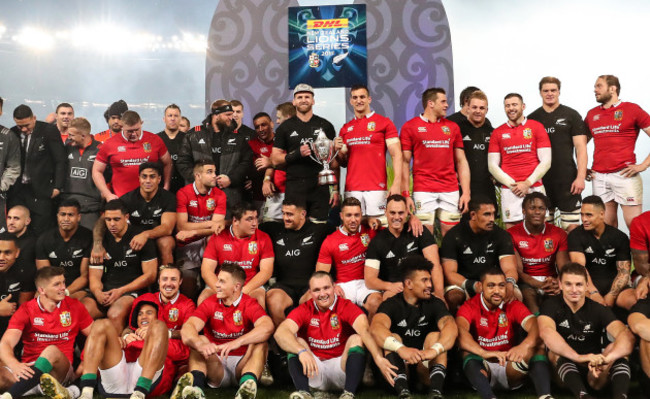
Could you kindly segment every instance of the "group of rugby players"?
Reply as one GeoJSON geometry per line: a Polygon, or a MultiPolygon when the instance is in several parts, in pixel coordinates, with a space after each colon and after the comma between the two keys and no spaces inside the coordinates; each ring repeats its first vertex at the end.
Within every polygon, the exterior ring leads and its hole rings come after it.
{"type": "Polygon", "coordinates": [[[431,87],[422,94],[423,112],[397,130],[391,120],[372,111],[368,87],[353,86],[349,98],[355,117],[336,133],[331,123],[313,114],[314,90],[304,83],[295,87],[293,102],[278,105],[276,122],[264,111],[253,116],[254,130],[242,124],[243,105],[237,101],[216,100],[202,124],[183,133],[180,109],[172,104],[164,111],[165,130],[156,135],[143,131],[140,116],[119,100],[105,114],[109,129],[93,136],[89,121],[75,117],[71,104],[60,104],[51,123],[39,122],[26,105],[14,109],[15,128],[0,128],[1,198],[10,206],[0,238],[0,386],[2,399],[41,393],[54,399],[130,396],[136,399],[169,393],[173,399],[204,399],[206,387],[237,386],[236,399],[255,399],[259,382],[268,386],[288,372],[296,388],[290,399],[312,399],[314,390],[342,391],[341,399],[353,399],[361,382],[382,376],[401,399],[410,398],[414,390],[426,389],[429,399],[442,398],[448,368],[462,373],[481,398],[496,398],[494,391],[520,388],[530,375],[537,397],[551,399],[551,377],[580,399],[607,392],[612,398],[627,398],[632,373],[637,371],[640,389],[650,390],[650,262],[650,212],[642,213],[642,173],[650,164],[650,156],[637,165],[633,151],[640,129],[650,135],[650,116],[635,104],[619,101],[620,83],[614,75],[602,75],[593,87],[598,105],[583,120],[576,111],[559,103],[560,80],[547,76],[538,83],[543,105],[525,118],[523,97],[513,92],[504,98],[507,121],[494,130],[487,117],[488,97],[474,86],[461,92],[462,110],[448,117],[445,90],[431,87]],[[329,166],[338,174],[341,167],[347,168],[343,201],[337,184],[318,184],[322,168],[311,145],[327,137],[337,154],[329,166]],[[617,228],[618,204],[630,231],[630,238],[617,228]],[[593,164],[588,170],[587,141],[594,139],[593,164]],[[586,181],[592,181],[594,195],[581,198],[586,181]],[[387,180],[387,166],[393,169],[393,182],[387,180]],[[499,215],[508,230],[494,224],[499,215]]]}

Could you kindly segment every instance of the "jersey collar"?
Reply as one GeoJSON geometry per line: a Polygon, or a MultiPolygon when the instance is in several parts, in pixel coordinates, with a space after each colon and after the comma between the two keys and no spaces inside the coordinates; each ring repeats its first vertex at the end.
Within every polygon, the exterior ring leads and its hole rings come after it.
{"type": "Polygon", "coordinates": [[[211,194],[212,188],[210,188],[206,194],[203,194],[199,192],[196,186],[196,182],[192,183],[192,184],[194,191],[197,196],[207,195],[211,194]]]}
{"type": "MultiPolygon", "coordinates": [[[[522,225],[526,233],[530,236],[534,235],[528,231],[525,224],[525,221],[522,221],[522,225]]],[[[546,227],[546,223],[545,221],[544,226],[542,232],[539,234],[543,235],[545,233],[546,227]]]]}
{"type": "Polygon", "coordinates": [[[355,119],[358,120],[371,118],[375,113],[374,109],[373,111],[372,109],[369,113],[360,118],[357,118],[355,115],[355,119]]]}
{"type": "MultiPolygon", "coordinates": [[[[240,293],[240,296],[233,302],[231,306],[235,307],[238,306],[241,301],[242,297],[243,297],[243,293],[240,293]]],[[[220,304],[227,306],[223,303],[222,299],[219,299],[220,304]]]]}
{"type": "Polygon", "coordinates": [[[527,117],[524,117],[524,119],[520,125],[514,126],[512,125],[510,120],[509,120],[506,122],[509,127],[512,128],[516,128],[516,127],[525,125],[527,122],[527,117]]]}
{"type": "MultiPolygon", "coordinates": [[[[485,303],[484,299],[481,293],[480,295],[479,293],[480,297],[481,304],[486,311],[490,312],[493,311],[489,309],[485,303]]],[[[503,302],[499,305],[499,309],[503,309],[503,307],[505,302],[503,302]]]]}
{"type": "MultiPolygon", "coordinates": [[[[121,137],[128,143],[130,142],[125,136],[123,130],[121,133],[121,137]]],[[[134,143],[136,143],[142,140],[144,136],[144,130],[142,130],[140,138],[134,143]]]]}
{"type": "MultiPolygon", "coordinates": [[[[47,312],[47,311],[42,305],[40,301],[40,296],[36,298],[37,303],[41,311],[47,312]]],[[[62,301],[61,301],[56,304],[57,309],[58,308],[60,308],[62,301]]]]}
{"type": "Polygon", "coordinates": [[[601,103],[600,108],[604,110],[607,109],[611,109],[617,107],[621,104],[622,101],[619,99],[620,100],[608,108],[604,108],[604,107],[601,103]]]}
{"type": "Polygon", "coordinates": [[[342,224],[339,228],[340,233],[341,233],[346,236],[354,236],[361,233],[361,231],[362,227],[360,226],[358,231],[356,232],[358,233],[351,234],[347,232],[346,231],[343,227],[342,224]]]}
{"type": "MultiPolygon", "coordinates": [[[[180,295],[180,291],[179,291],[174,298],[169,301],[170,304],[175,304],[178,299],[180,295]]],[[[161,304],[165,304],[164,303],[161,293],[159,291],[159,300],[161,304]]]]}
{"type": "MultiPolygon", "coordinates": [[[[332,304],[328,309],[329,311],[333,311],[337,303],[338,299],[338,295],[335,294],[335,298],[332,304]]],[[[321,310],[315,302],[314,303],[314,304],[316,308],[319,312],[323,312],[321,310]]]]}
{"type": "Polygon", "coordinates": [[[422,121],[429,123],[435,123],[440,122],[442,118],[438,118],[435,122],[429,120],[423,115],[425,114],[421,114],[419,115],[422,121]]]}

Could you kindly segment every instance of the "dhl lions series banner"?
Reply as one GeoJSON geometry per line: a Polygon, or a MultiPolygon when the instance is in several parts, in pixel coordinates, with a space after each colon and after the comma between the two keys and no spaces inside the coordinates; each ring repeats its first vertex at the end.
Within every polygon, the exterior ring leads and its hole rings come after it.
{"type": "Polygon", "coordinates": [[[365,5],[341,5],[331,6],[290,7],[288,12],[289,30],[289,87],[293,88],[300,83],[307,83],[315,87],[349,87],[355,84],[367,84],[366,12],[365,5]]]}

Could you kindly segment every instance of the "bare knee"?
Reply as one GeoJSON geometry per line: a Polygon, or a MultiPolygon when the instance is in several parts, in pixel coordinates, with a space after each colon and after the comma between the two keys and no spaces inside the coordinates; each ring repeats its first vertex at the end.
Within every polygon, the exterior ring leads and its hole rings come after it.
{"type": "Polygon", "coordinates": [[[369,313],[373,314],[375,313],[382,302],[382,298],[381,294],[377,293],[372,293],[374,294],[369,295],[365,302],[364,306],[368,311],[369,313]]]}
{"type": "Polygon", "coordinates": [[[348,347],[349,348],[357,346],[362,346],[363,348],[363,343],[360,335],[356,334],[352,334],[348,339],[347,345],[348,347]]]}

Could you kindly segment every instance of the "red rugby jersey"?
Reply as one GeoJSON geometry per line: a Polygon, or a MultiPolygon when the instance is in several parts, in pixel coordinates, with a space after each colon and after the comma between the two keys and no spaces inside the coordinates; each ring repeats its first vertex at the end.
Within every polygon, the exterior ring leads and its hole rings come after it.
{"type": "Polygon", "coordinates": [[[354,118],[342,127],[339,134],[348,148],[348,157],[346,181],[345,185],[346,191],[383,191],[387,189],[386,159],[386,139],[398,139],[397,129],[390,119],[373,112],[361,118],[354,118]]]}
{"type": "Polygon", "coordinates": [[[558,227],[550,223],[546,223],[543,232],[537,236],[529,233],[522,222],[506,230],[511,234],[514,246],[522,260],[524,272],[532,276],[557,276],[556,263],[556,256],[559,251],[568,251],[567,235],[565,231],[558,227]]]}
{"type": "MultiPolygon", "coordinates": [[[[500,168],[517,182],[526,180],[536,168],[539,163],[537,152],[538,148],[552,147],[547,132],[542,124],[534,120],[524,119],[523,123],[515,127],[508,122],[495,129],[491,135],[488,152],[491,153],[500,153],[501,157],[500,168]]],[[[541,178],[538,182],[533,182],[533,187],[542,186],[541,178]]]]}
{"type": "Polygon", "coordinates": [[[636,104],[628,102],[620,102],[606,109],[601,106],[597,106],[589,111],[585,119],[587,125],[594,140],[594,152],[592,169],[600,173],[609,173],[616,172],[632,164],[636,164],[635,150],[635,144],[639,134],[639,130],[650,127],[650,116],[636,104]]]}
{"type": "Polygon", "coordinates": [[[349,234],[341,227],[331,234],[327,236],[322,245],[319,253],[318,262],[332,265],[332,268],[336,270],[336,275],[337,283],[341,283],[356,280],[364,279],[364,267],[367,248],[372,238],[376,235],[376,231],[361,225],[359,232],[353,234],[349,234]]]}
{"type": "MultiPolygon", "coordinates": [[[[259,272],[259,267],[261,259],[273,258],[274,256],[272,241],[266,233],[258,229],[249,237],[239,239],[233,234],[232,225],[229,229],[225,229],[218,235],[212,235],[209,240],[204,252],[204,258],[215,260],[219,266],[226,261],[236,263],[243,268],[246,273],[246,284],[259,272]]],[[[218,274],[218,266],[214,273],[218,274]]]]}
{"type": "Polygon", "coordinates": [[[308,344],[311,351],[321,360],[325,360],[341,356],[345,347],[348,338],[355,333],[352,325],[359,316],[363,314],[362,310],[349,300],[337,296],[331,307],[325,311],[319,310],[312,299],[302,304],[290,312],[287,318],[292,320],[299,326],[298,337],[303,338],[308,344]]]}
{"type": "Polygon", "coordinates": [[[400,135],[401,146],[403,151],[411,151],[413,160],[413,191],[422,192],[453,192],[459,190],[458,180],[456,174],[454,155],[454,149],[463,147],[463,141],[458,125],[444,118],[431,122],[421,115],[406,122],[402,127],[400,135]]]}

